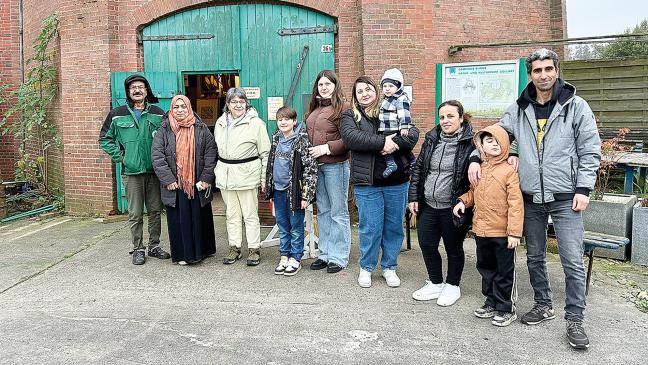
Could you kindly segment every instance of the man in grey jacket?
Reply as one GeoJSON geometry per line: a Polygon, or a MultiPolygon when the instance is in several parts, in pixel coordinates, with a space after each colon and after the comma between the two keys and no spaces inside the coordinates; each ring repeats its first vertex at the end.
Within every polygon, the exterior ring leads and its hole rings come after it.
{"type": "MultiPolygon", "coordinates": [[[[583,262],[583,227],[582,212],[588,207],[590,191],[594,188],[601,155],[601,144],[594,116],[587,102],[575,94],[575,88],[559,78],[559,59],[555,52],[543,48],[535,51],[526,58],[526,68],[531,81],[517,101],[509,107],[499,122],[517,142],[519,157],[519,176],[525,204],[524,234],[527,245],[527,262],[535,303],[532,309],[521,317],[521,323],[533,325],[555,318],[546,263],[546,234],[548,217],[551,216],[557,237],[559,254],[565,275],[566,293],[565,318],[567,322],[567,336],[571,347],[582,349],[589,347],[589,340],[583,328],[586,278],[583,262]]],[[[481,175],[477,156],[469,168],[469,180],[476,186],[481,175]]],[[[510,162],[517,164],[517,160],[513,158],[510,162]]]]}

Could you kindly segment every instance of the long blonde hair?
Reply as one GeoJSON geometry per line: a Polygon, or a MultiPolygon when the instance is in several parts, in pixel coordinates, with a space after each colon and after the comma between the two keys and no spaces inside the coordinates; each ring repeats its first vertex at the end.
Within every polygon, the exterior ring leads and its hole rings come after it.
{"type": "Polygon", "coordinates": [[[353,103],[352,107],[356,123],[359,123],[361,119],[361,114],[360,109],[364,109],[364,114],[371,118],[375,118],[378,116],[382,100],[379,96],[379,89],[376,83],[373,79],[368,76],[363,75],[357,78],[353,84],[352,93],[352,99],[353,103]],[[358,83],[364,83],[369,85],[374,88],[374,90],[376,93],[376,99],[369,105],[364,107],[360,105],[356,95],[356,87],[358,83]]]}

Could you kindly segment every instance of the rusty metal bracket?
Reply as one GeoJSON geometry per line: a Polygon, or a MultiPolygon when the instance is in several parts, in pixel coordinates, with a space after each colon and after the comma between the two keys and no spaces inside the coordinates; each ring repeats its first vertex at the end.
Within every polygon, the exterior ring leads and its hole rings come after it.
{"type": "Polygon", "coordinates": [[[300,28],[281,28],[277,31],[280,36],[301,35],[305,34],[326,33],[337,33],[337,25],[331,25],[329,26],[320,26],[300,28]]]}
{"type": "Polygon", "coordinates": [[[210,33],[201,33],[197,34],[172,35],[154,36],[144,36],[138,35],[138,43],[141,44],[146,41],[164,41],[187,40],[214,39],[215,35],[210,33]]]}
{"type": "Polygon", "coordinates": [[[303,64],[306,58],[309,51],[309,46],[305,45],[303,49],[292,80],[286,100],[285,105],[290,106],[292,99],[294,95],[297,84],[303,67],[303,64]]]}

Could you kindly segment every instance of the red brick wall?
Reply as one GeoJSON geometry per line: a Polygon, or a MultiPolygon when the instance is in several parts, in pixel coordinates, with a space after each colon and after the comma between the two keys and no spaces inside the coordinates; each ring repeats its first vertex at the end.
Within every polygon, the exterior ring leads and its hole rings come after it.
{"type": "MultiPolygon", "coordinates": [[[[21,83],[20,59],[19,10],[19,0],[4,0],[0,2],[0,85],[5,85],[9,86],[4,95],[6,96],[8,91],[14,90],[21,83]]],[[[0,180],[13,180],[14,176],[14,165],[17,152],[13,140],[10,135],[0,136],[0,180]]],[[[0,117],[7,109],[7,105],[14,101],[10,99],[4,104],[0,105],[0,117]]]]}
{"type": "MultiPolygon", "coordinates": [[[[386,68],[397,67],[403,71],[406,84],[414,86],[413,118],[424,132],[433,126],[435,113],[435,63],[441,63],[523,58],[532,48],[467,49],[452,57],[447,54],[448,47],[454,44],[496,42],[533,39],[564,38],[564,0],[477,0],[470,2],[446,0],[417,0],[396,2],[392,0],[287,0],[277,2],[310,8],[335,17],[339,28],[336,40],[336,68],[348,98],[353,80],[363,73],[378,79],[386,68]]],[[[97,137],[103,119],[110,109],[110,72],[142,70],[142,52],[136,41],[137,30],[166,15],[194,7],[236,3],[236,1],[205,0],[104,0],[89,2],[66,0],[48,1],[24,0],[29,8],[29,29],[32,33],[37,22],[56,9],[61,16],[60,49],[61,88],[58,119],[63,127],[65,149],[63,166],[67,209],[74,214],[105,213],[113,208],[114,189],[112,164],[98,147],[97,137]]],[[[493,121],[475,121],[477,127],[493,121]]]]}

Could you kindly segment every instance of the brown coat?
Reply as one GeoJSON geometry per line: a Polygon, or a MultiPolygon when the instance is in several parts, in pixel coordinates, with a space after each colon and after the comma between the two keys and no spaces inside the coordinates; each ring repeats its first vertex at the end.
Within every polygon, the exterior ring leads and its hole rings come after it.
{"type": "MultiPolygon", "coordinates": [[[[329,99],[322,99],[319,107],[312,111],[306,120],[307,132],[312,146],[328,144],[331,155],[324,155],[317,158],[317,163],[336,163],[344,161],[349,158],[349,152],[342,139],[340,131],[340,116],[334,118],[334,110],[329,99]]],[[[350,105],[345,102],[344,110],[349,109],[350,105]]]]}
{"type": "Polygon", "coordinates": [[[474,206],[473,231],[478,237],[504,237],[508,236],[521,237],[524,217],[524,205],[520,188],[518,174],[507,162],[509,146],[509,138],[507,132],[502,128],[496,125],[492,125],[476,133],[473,141],[481,153],[482,162],[481,169],[481,180],[476,189],[471,188],[468,192],[459,197],[466,207],[474,206]],[[485,155],[482,149],[481,136],[484,132],[488,132],[496,138],[503,152],[497,157],[490,157],[485,155]]]}

